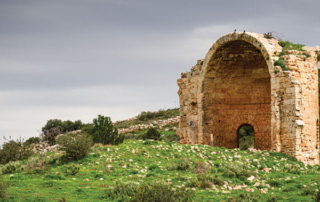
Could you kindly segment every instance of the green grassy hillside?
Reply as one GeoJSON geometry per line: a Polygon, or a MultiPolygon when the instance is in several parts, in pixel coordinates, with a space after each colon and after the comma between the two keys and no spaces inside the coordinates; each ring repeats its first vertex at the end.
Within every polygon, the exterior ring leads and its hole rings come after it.
{"type": "MultiPolygon", "coordinates": [[[[127,139],[121,144],[116,146],[106,145],[108,146],[95,145],[87,156],[77,161],[63,156],[63,151],[49,152],[42,154],[35,154],[29,159],[0,166],[2,172],[0,184],[0,198],[6,194],[2,201],[161,201],[288,201],[315,201],[315,195],[319,194],[320,166],[307,166],[284,154],[267,151],[230,149],[198,145],[183,145],[163,139],[164,141],[138,140],[136,136],[146,131],[134,131],[133,139],[127,139]],[[9,188],[4,189],[9,182],[9,188]],[[30,172],[30,164],[33,168],[30,172]],[[25,169],[28,164],[29,169],[25,169]]],[[[175,133],[169,129],[173,126],[161,128],[162,132],[175,133]]]]}
{"type": "Polygon", "coordinates": [[[30,174],[24,171],[4,174],[2,180],[11,182],[11,186],[7,189],[8,197],[5,201],[57,201],[63,197],[68,201],[119,201],[106,197],[106,191],[116,188],[117,182],[124,183],[135,183],[140,185],[161,181],[172,184],[175,189],[186,187],[195,193],[194,201],[226,201],[231,197],[235,198],[245,193],[247,197],[256,198],[260,201],[306,201],[312,201],[313,194],[318,188],[318,182],[320,181],[319,166],[307,166],[283,154],[266,151],[243,151],[236,149],[229,149],[198,145],[182,145],[178,143],[151,141],[127,140],[122,145],[91,148],[92,152],[86,157],[78,161],[61,162],[59,152],[47,152],[46,157],[50,166],[45,173],[30,174]],[[71,174],[73,164],[78,165],[80,169],[75,175],[71,174]]]}

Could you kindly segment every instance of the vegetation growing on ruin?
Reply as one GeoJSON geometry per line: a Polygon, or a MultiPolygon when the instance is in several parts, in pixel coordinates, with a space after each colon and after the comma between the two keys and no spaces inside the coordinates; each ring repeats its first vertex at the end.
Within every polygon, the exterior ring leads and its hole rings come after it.
{"type": "MultiPolygon", "coordinates": [[[[284,60],[283,56],[289,54],[285,51],[288,50],[294,50],[301,51],[305,52],[305,50],[301,49],[306,45],[300,44],[295,44],[291,42],[287,41],[279,41],[278,44],[283,48],[281,52],[279,54],[279,59],[275,61],[274,62],[274,66],[279,66],[281,67],[283,71],[287,71],[291,70],[287,68],[285,63],[284,60]]],[[[304,53],[301,55],[305,55],[306,59],[307,58],[311,56],[305,53],[304,53]]]]}

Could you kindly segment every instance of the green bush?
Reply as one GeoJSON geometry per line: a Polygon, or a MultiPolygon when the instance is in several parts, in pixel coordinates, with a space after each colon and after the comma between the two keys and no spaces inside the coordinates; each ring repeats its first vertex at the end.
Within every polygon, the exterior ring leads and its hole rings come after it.
{"type": "Polygon", "coordinates": [[[318,187],[318,191],[315,191],[313,198],[314,201],[316,202],[320,202],[320,187],[318,187]]]}
{"type": "Polygon", "coordinates": [[[222,176],[230,178],[232,178],[236,177],[236,175],[233,171],[229,170],[227,170],[223,172],[222,176]]]}
{"type": "Polygon", "coordinates": [[[56,144],[56,136],[58,136],[58,135],[63,133],[63,128],[60,126],[56,126],[58,127],[54,127],[47,130],[43,131],[42,135],[41,133],[42,139],[44,141],[48,141],[49,145],[53,145],[56,144]]]}
{"type": "Polygon", "coordinates": [[[278,43],[281,47],[285,47],[286,45],[286,41],[278,41],[278,43]]]}
{"type": "Polygon", "coordinates": [[[111,200],[117,199],[117,201],[125,201],[129,200],[129,198],[134,196],[138,191],[139,186],[137,183],[133,182],[128,182],[124,183],[117,181],[116,180],[116,184],[112,187],[109,188],[105,190],[105,192],[107,199],[113,199],[111,200]]]}
{"type": "Polygon", "coordinates": [[[194,173],[197,174],[204,173],[210,170],[210,166],[205,162],[203,161],[199,161],[199,160],[195,162],[195,164],[194,173]]]}
{"type": "Polygon", "coordinates": [[[45,173],[51,167],[49,167],[46,155],[43,153],[37,155],[33,157],[32,157],[27,161],[25,169],[29,174],[41,173],[45,173]]]}
{"type": "Polygon", "coordinates": [[[155,164],[153,164],[149,166],[148,169],[148,170],[152,171],[153,170],[159,169],[159,166],[155,164]]]}
{"type": "Polygon", "coordinates": [[[169,134],[161,136],[160,140],[174,142],[179,142],[180,141],[180,137],[175,134],[169,134]]]}
{"type": "Polygon", "coordinates": [[[23,171],[24,170],[24,166],[20,163],[22,162],[16,161],[12,162],[10,162],[4,165],[1,169],[1,173],[4,174],[19,172],[23,171]]]}
{"type": "Polygon", "coordinates": [[[44,176],[43,180],[65,180],[65,178],[60,175],[56,174],[48,174],[44,176]]]}
{"type": "Polygon", "coordinates": [[[283,69],[281,70],[288,71],[289,70],[283,62],[283,59],[281,58],[279,59],[274,62],[274,66],[279,66],[283,69]]]}
{"type": "Polygon", "coordinates": [[[228,202],[260,202],[261,200],[261,195],[256,193],[251,193],[243,191],[243,192],[238,195],[237,197],[228,199],[228,202]]]}
{"type": "Polygon", "coordinates": [[[0,199],[3,199],[7,197],[6,190],[10,185],[10,182],[4,181],[2,181],[4,180],[0,178],[0,199]]]}
{"type": "Polygon", "coordinates": [[[163,182],[156,182],[152,184],[146,184],[142,185],[130,200],[130,202],[183,202],[192,202],[195,195],[194,192],[183,187],[175,189],[172,184],[167,184],[163,182]]]}
{"type": "Polygon", "coordinates": [[[33,152],[29,146],[24,145],[21,139],[16,141],[11,140],[8,142],[4,143],[1,150],[0,151],[0,164],[6,164],[10,162],[11,161],[23,160],[26,159],[33,154],[33,152]]]}
{"type": "Polygon", "coordinates": [[[75,175],[79,172],[80,168],[81,167],[77,164],[69,164],[71,165],[67,165],[66,168],[66,174],[69,175],[75,175]]]}
{"type": "Polygon", "coordinates": [[[111,121],[110,117],[106,117],[101,115],[97,115],[99,116],[93,120],[93,124],[87,126],[83,128],[83,131],[87,132],[88,134],[92,136],[92,139],[94,143],[110,144],[115,145],[121,144],[124,140],[124,135],[118,133],[118,129],[114,127],[111,121]]]}
{"type": "Polygon", "coordinates": [[[42,127],[42,138],[44,141],[48,141],[50,145],[56,144],[55,143],[55,138],[57,135],[81,129],[84,125],[81,121],[82,120],[78,120],[74,122],[73,122],[69,120],[65,121],[63,121],[59,119],[49,119],[44,127],[42,127]]]}
{"type": "Polygon", "coordinates": [[[184,158],[182,159],[177,162],[170,164],[167,169],[170,170],[179,170],[183,171],[184,169],[184,171],[192,168],[192,163],[188,160],[190,159],[184,158]]]}
{"type": "Polygon", "coordinates": [[[278,181],[272,180],[270,180],[266,182],[268,183],[268,184],[273,187],[280,187],[284,184],[283,183],[278,181]]]}
{"type": "Polygon", "coordinates": [[[41,142],[41,138],[37,137],[31,137],[23,143],[26,145],[31,145],[32,144],[41,142]]]}
{"type": "Polygon", "coordinates": [[[319,54],[318,52],[317,57],[318,62],[320,62],[320,52],[319,54]]]}
{"type": "Polygon", "coordinates": [[[305,187],[302,191],[301,195],[304,196],[311,195],[315,195],[316,193],[316,192],[314,188],[310,187],[306,186],[308,187],[305,187]]]}
{"type": "Polygon", "coordinates": [[[149,128],[147,132],[145,137],[148,139],[152,139],[157,140],[160,138],[161,134],[156,128],[149,128]]]}
{"type": "Polygon", "coordinates": [[[92,137],[85,133],[81,132],[79,133],[65,134],[57,139],[57,143],[62,147],[60,148],[66,152],[66,156],[71,157],[77,160],[84,157],[89,153],[90,149],[93,144],[92,137]]]}
{"type": "Polygon", "coordinates": [[[81,121],[82,120],[77,120],[74,122],[73,122],[69,120],[63,121],[59,119],[50,119],[50,121],[49,119],[43,128],[42,126],[42,130],[43,132],[48,131],[53,128],[61,128],[61,131],[62,133],[69,132],[81,129],[84,125],[81,121]]]}

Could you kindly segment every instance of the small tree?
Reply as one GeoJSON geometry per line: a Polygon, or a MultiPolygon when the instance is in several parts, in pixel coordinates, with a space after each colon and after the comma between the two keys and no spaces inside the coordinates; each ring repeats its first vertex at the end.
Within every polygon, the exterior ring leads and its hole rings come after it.
{"type": "Polygon", "coordinates": [[[43,134],[42,132],[41,136],[44,141],[49,141],[47,142],[51,145],[54,145],[56,143],[55,138],[58,135],[63,133],[63,128],[60,126],[56,126],[58,127],[51,128],[48,130],[43,131],[43,134]]]}
{"type": "Polygon", "coordinates": [[[93,143],[92,141],[92,137],[86,133],[82,132],[80,133],[66,134],[58,138],[57,137],[57,142],[62,148],[66,153],[67,156],[75,158],[77,160],[84,157],[88,154],[93,143]]]}
{"type": "MultiPolygon", "coordinates": [[[[61,127],[63,126],[63,124],[62,120],[58,119],[50,119],[50,121],[49,119],[44,127],[42,127],[42,130],[43,132],[48,131],[53,128],[61,127]]],[[[63,132],[63,129],[61,128],[61,132],[63,132]]]]}
{"type": "Polygon", "coordinates": [[[161,134],[156,128],[152,128],[148,129],[148,130],[146,134],[146,138],[148,139],[152,139],[157,140],[160,138],[161,134]]]}
{"type": "Polygon", "coordinates": [[[2,147],[2,149],[0,151],[0,164],[5,164],[10,162],[11,161],[23,160],[26,159],[33,154],[33,152],[29,146],[29,145],[22,144],[24,143],[23,142],[21,138],[17,140],[16,141],[12,140],[3,144],[2,147]]]}
{"type": "Polygon", "coordinates": [[[124,138],[124,135],[118,133],[118,129],[114,127],[111,121],[110,117],[106,117],[101,115],[97,115],[99,116],[93,120],[93,124],[87,126],[83,128],[83,132],[84,131],[91,135],[94,143],[98,143],[107,144],[117,145],[123,142],[124,138]]]}

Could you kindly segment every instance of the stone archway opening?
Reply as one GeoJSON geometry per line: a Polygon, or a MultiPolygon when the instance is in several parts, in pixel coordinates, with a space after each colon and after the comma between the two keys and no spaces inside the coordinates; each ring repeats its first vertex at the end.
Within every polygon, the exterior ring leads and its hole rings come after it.
{"type": "Polygon", "coordinates": [[[246,150],[250,148],[254,148],[254,128],[249,124],[244,124],[240,126],[239,127],[237,131],[238,141],[238,147],[242,150],[246,150]]]}
{"type": "Polygon", "coordinates": [[[215,146],[231,148],[239,147],[237,131],[240,124],[247,123],[251,123],[256,126],[255,131],[255,147],[258,149],[271,149],[271,79],[266,60],[260,50],[250,43],[239,40],[234,40],[226,43],[216,50],[209,62],[208,70],[204,78],[203,88],[204,92],[203,106],[205,107],[204,114],[204,120],[205,124],[203,130],[204,134],[213,134],[214,138],[215,146]]]}

